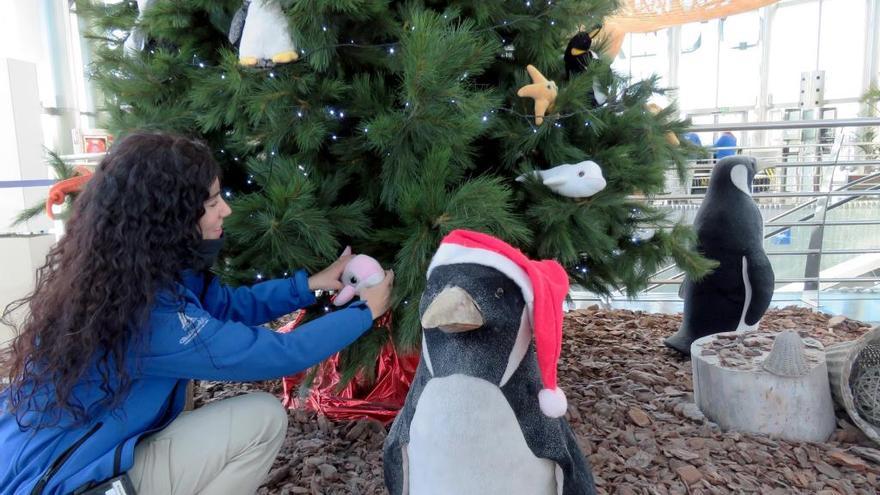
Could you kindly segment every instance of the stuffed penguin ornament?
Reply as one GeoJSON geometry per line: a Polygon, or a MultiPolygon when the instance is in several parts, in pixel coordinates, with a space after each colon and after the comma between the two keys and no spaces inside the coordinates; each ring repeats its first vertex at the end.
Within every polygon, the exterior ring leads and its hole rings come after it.
{"type": "Polygon", "coordinates": [[[700,281],[685,280],[680,292],[684,300],[683,322],[678,332],[665,340],[665,345],[685,355],[689,355],[691,343],[704,336],[721,332],[754,330],[770,303],[774,288],[774,273],[763,248],[763,220],[759,210],[751,196],[753,179],[757,171],[757,163],[753,157],[733,156],[722,159],[714,167],[707,192],[695,219],[694,225],[698,240],[698,249],[705,257],[718,261],[720,266],[700,281]]]}
{"type": "MultiPolygon", "coordinates": [[[[592,45],[592,38],[589,33],[581,31],[574,35],[569,42],[564,55],[564,59],[567,78],[569,79],[574,75],[585,72],[589,67],[598,57],[591,49],[592,45]]],[[[593,90],[590,96],[592,104],[597,107],[603,105],[607,100],[607,95],[597,80],[593,80],[593,90]]]]}
{"type": "Polygon", "coordinates": [[[392,495],[465,494],[498,495],[580,495],[596,493],[591,471],[565,418],[568,402],[556,382],[556,365],[561,349],[562,304],[568,289],[568,275],[556,261],[534,261],[501,240],[485,234],[457,229],[445,237],[428,267],[428,282],[419,307],[423,332],[421,360],[405,403],[393,424],[384,445],[385,484],[392,495]]]}
{"type": "Polygon", "coordinates": [[[573,75],[586,71],[592,61],[596,58],[591,49],[592,43],[592,39],[588,33],[584,32],[579,32],[572,37],[567,46],[564,58],[566,73],[569,78],[573,75]]]}
{"type": "Polygon", "coordinates": [[[147,43],[147,37],[140,25],[145,13],[158,0],[137,0],[138,14],[136,22],[124,44],[124,52],[128,55],[133,55],[144,50],[147,43]]]}
{"type": "Polygon", "coordinates": [[[230,27],[229,38],[232,43],[236,43],[240,38],[239,53],[239,61],[240,65],[252,67],[266,61],[276,64],[295,62],[299,57],[290,34],[287,20],[277,0],[245,0],[241,8],[236,14],[230,27]]]}

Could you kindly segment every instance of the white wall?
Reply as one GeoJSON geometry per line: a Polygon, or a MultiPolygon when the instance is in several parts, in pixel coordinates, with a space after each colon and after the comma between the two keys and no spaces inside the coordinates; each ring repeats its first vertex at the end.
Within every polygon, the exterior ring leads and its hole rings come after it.
{"type": "MultiPolygon", "coordinates": [[[[54,235],[40,235],[38,236],[0,237],[0,260],[4,260],[0,282],[0,311],[6,308],[9,303],[26,295],[32,290],[36,269],[44,263],[46,254],[54,243],[54,235]]],[[[0,323],[0,348],[12,337],[12,329],[0,323]]],[[[20,318],[21,314],[15,315],[20,318]]]]}

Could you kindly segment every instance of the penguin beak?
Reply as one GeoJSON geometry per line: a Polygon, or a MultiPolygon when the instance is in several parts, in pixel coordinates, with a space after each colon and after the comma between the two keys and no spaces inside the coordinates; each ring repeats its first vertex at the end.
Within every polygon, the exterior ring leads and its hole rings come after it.
{"type": "Polygon", "coordinates": [[[583,50],[576,48],[572,47],[570,51],[573,56],[579,56],[584,54],[587,53],[585,50],[583,50]]]}
{"type": "Polygon", "coordinates": [[[457,333],[470,331],[482,327],[484,323],[483,316],[470,294],[460,287],[446,287],[430,304],[421,318],[421,326],[426,329],[437,328],[446,333],[457,333]]]}

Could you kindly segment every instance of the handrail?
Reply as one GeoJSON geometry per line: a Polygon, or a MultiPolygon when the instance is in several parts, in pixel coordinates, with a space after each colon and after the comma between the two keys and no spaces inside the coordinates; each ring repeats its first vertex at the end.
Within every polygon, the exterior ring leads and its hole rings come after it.
{"type": "MultiPolygon", "coordinates": [[[[880,224],[880,219],[819,221],[815,211],[792,218],[799,210],[816,206],[818,201],[829,203],[817,212],[823,213],[842,206],[856,199],[880,197],[880,184],[876,184],[880,162],[874,154],[865,155],[857,146],[873,146],[880,147],[879,143],[863,142],[859,139],[844,143],[842,134],[838,132],[836,142],[798,143],[787,143],[774,146],[759,146],[703,147],[708,150],[718,149],[745,150],[779,150],[779,153],[760,153],[756,156],[761,164],[761,172],[771,169],[780,169],[777,175],[770,174],[770,183],[755,184],[767,191],[751,195],[757,200],[769,199],[808,198],[803,203],[796,201],[785,211],[765,221],[765,239],[771,238],[791,227],[808,226],[819,229],[829,226],[868,226],[880,224]],[[832,189],[824,170],[832,167],[868,167],[864,176],[832,189]],[[848,159],[838,160],[840,150],[846,148],[848,159]],[[782,148],[805,150],[789,154],[782,148]],[[865,160],[850,159],[849,156],[865,156],[865,160]],[[811,191],[821,183],[824,191],[811,191]],[[812,161],[794,161],[807,158],[812,161]],[[795,170],[786,174],[785,169],[795,170]],[[860,183],[864,189],[856,189],[860,183]]],[[[865,118],[707,125],[692,126],[688,131],[693,132],[805,129],[880,126],[880,117],[865,118]]],[[[820,243],[816,249],[786,250],[767,251],[767,256],[806,256],[815,262],[820,255],[851,255],[880,253],[880,249],[843,249],[825,250],[820,243]]],[[[670,183],[671,192],[665,195],[639,196],[638,199],[662,203],[681,202],[685,205],[698,206],[706,194],[675,194],[681,190],[670,183]]],[[[880,281],[870,278],[825,278],[809,273],[804,278],[776,280],[780,283],[815,282],[823,283],[872,282],[880,281]]],[[[661,285],[681,283],[682,272],[663,280],[657,276],[678,268],[674,263],[656,271],[649,280],[648,292],[661,285]]],[[[717,161],[709,156],[688,161],[686,167],[694,172],[691,177],[703,177],[699,170],[712,168],[717,161]]],[[[694,182],[691,187],[705,187],[694,182]]],[[[673,203],[663,207],[675,207],[673,203]]],[[[691,188],[683,190],[690,193],[691,188]]]]}
{"type": "Polygon", "coordinates": [[[691,132],[747,131],[748,130],[775,130],[798,129],[825,128],[854,127],[880,126],[880,118],[872,117],[864,117],[860,118],[838,119],[803,120],[738,123],[693,125],[686,131],[691,132]]]}
{"type": "MultiPolygon", "coordinates": [[[[860,282],[880,282],[880,277],[870,277],[854,279],[852,278],[835,278],[813,277],[798,277],[794,278],[781,278],[773,280],[775,284],[785,284],[805,282],[840,283],[852,282],[853,280],[857,280],[860,282]]],[[[671,279],[650,279],[648,284],[665,285],[677,285],[681,283],[681,280],[671,279]]]]}
{"type": "MultiPolygon", "coordinates": [[[[812,192],[796,192],[762,193],[752,194],[752,198],[756,199],[767,198],[785,198],[804,197],[815,198],[845,196],[880,196],[880,190],[869,189],[861,191],[833,191],[828,193],[812,192]]],[[[701,201],[706,198],[704,194],[697,194],[695,195],[663,196],[659,195],[648,198],[659,201],[678,200],[690,200],[701,201]]],[[[647,197],[636,197],[642,199],[647,197]]]]}

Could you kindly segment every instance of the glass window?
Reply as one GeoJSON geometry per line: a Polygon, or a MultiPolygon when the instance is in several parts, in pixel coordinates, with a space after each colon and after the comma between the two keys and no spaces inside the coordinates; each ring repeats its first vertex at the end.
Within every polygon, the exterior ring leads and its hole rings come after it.
{"type": "Polygon", "coordinates": [[[761,18],[757,10],[723,19],[720,23],[720,36],[718,90],[718,107],[732,107],[753,106],[757,104],[760,91],[760,68],[762,52],[761,33],[761,18]]]}
{"type": "Polygon", "coordinates": [[[655,74],[661,77],[660,86],[668,84],[669,53],[668,46],[668,29],[650,33],[636,33],[631,36],[631,49],[630,53],[631,67],[631,76],[634,81],[646,79],[655,74]]]}
{"type": "MultiPolygon", "coordinates": [[[[816,71],[816,56],[818,43],[819,9],[818,1],[779,6],[775,14],[770,28],[771,32],[768,90],[774,105],[796,106],[799,101],[801,73],[816,71]]],[[[864,21],[858,20],[860,26],[864,21]]]]}
{"type": "Polygon", "coordinates": [[[718,20],[682,25],[681,32],[681,49],[679,65],[679,87],[678,98],[681,108],[690,109],[710,109],[716,106],[718,55],[718,20]]]}
{"type": "Polygon", "coordinates": [[[819,69],[825,71],[825,99],[859,97],[862,90],[863,62],[865,51],[865,0],[824,0],[822,6],[819,58],[819,69]]]}

